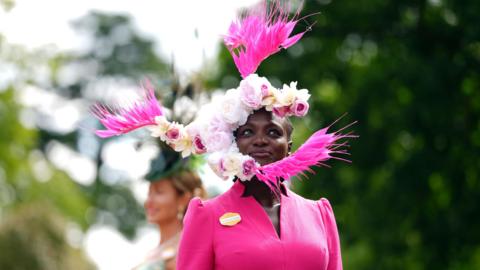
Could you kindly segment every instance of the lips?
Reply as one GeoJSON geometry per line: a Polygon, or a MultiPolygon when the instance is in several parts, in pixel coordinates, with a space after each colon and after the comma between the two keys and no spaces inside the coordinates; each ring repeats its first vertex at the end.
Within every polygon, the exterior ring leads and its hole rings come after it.
{"type": "Polygon", "coordinates": [[[269,158],[271,157],[271,153],[267,151],[253,151],[248,154],[255,159],[262,159],[269,158]]]}
{"type": "Polygon", "coordinates": [[[154,210],[148,210],[146,211],[147,215],[147,216],[151,216],[155,214],[157,212],[154,210]]]}
{"type": "Polygon", "coordinates": [[[158,212],[157,209],[153,208],[146,208],[145,211],[147,216],[152,216],[154,215],[158,212]]]}

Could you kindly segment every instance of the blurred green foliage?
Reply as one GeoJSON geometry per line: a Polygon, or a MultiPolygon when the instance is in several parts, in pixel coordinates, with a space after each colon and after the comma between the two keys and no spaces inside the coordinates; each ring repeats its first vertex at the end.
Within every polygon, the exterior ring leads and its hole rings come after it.
{"type": "Polygon", "coordinates": [[[87,225],[84,214],[89,204],[79,188],[68,176],[52,167],[38,150],[35,150],[36,144],[36,131],[25,128],[19,121],[20,107],[14,99],[15,89],[11,88],[0,92],[0,147],[0,248],[0,269],[91,269],[79,249],[72,248],[67,243],[64,236],[65,232],[64,227],[56,224],[57,220],[67,219],[86,229],[87,225]],[[47,182],[36,174],[34,168],[39,163],[46,164],[45,170],[50,171],[51,175],[47,182]]]}
{"type": "MultiPolygon", "coordinates": [[[[106,14],[99,12],[92,12],[76,21],[73,25],[79,33],[84,33],[91,43],[87,51],[80,55],[60,55],[52,62],[55,88],[59,94],[68,98],[80,98],[89,100],[91,106],[95,101],[85,93],[85,89],[90,85],[102,80],[124,80],[137,84],[148,77],[155,84],[168,74],[168,66],[154,51],[154,43],[149,39],[140,35],[134,28],[129,17],[121,14],[106,14]],[[96,67],[96,73],[92,76],[78,79],[67,85],[61,85],[58,80],[60,69],[65,66],[75,64],[79,66],[84,65],[92,65],[96,67]]],[[[115,227],[128,238],[134,238],[138,226],[144,222],[144,215],[143,208],[134,197],[129,187],[123,179],[115,184],[110,184],[98,174],[93,184],[83,187],[93,207],[92,215],[94,218],[91,222],[98,222],[115,227]]],[[[119,138],[104,139],[96,138],[98,146],[94,159],[97,166],[97,172],[101,170],[103,165],[102,150],[106,143],[119,138]]],[[[78,127],[70,136],[62,136],[61,140],[66,143],[70,143],[78,151],[83,150],[79,144],[81,133],[85,131],[78,127]]],[[[47,132],[45,136],[44,145],[56,135],[47,132]]],[[[103,93],[98,93],[100,98],[103,93]]],[[[86,117],[93,118],[92,115],[86,117]]]]}
{"type": "MultiPolygon", "coordinates": [[[[477,200],[480,196],[480,34],[479,22],[480,2],[475,0],[459,1],[352,1],[306,0],[302,16],[321,11],[321,14],[300,21],[297,30],[305,29],[317,22],[298,44],[271,57],[261,66],[257,73],[268,78],[278,87],[290,81],[298,81],[299,88],[308,88],[312,93],[310,114],[307,119],[295,120],[294,144],[297,146],[315,130],[328,125],[346,112],[349,114],[331,129],[334,130],[356,120],[357,124],[345,132],[352,130],[361,137],[350,141],[351,164],[334,161],[327,162],[334,168],[320,168],[309,180],[295,183],[294,188],[308,198],[328,197],[334,207],[341,236],[345,269],[480,269],[480,205],[477,200]]],[[[215,80],[209,83],[220,85],[227,89],[238,84],[239,76],[228,52],[224,49],[220,56],[221,67],[215,80]]]]}
{"type": "MultiPolygon", "coordinates": [[[[86,107],[95,101],[84,92],[87,87],[101,80],[131,82],[135,84],[148,77],[156,84],[168,73],[168,65],[154,53],[154,43],[136,32],[127,15],[108,15],[100,13],[92,13],[74,23],[77,29],[89,38],[91,46],[81,55],[56,51],[48,48],[32,52],[19,46],[10,44],[0,35],[0,62],[18,73],[14,80],[0,82],[0,179],[0,269],[92,269],[77,245],[73,248],[64,235],[68,233],[66,224],[74,224],[85,231],[93,224],[110,225],[130,238],[134,237],[138,226],[144,223],[143,207],[138,203],[125,181],[107,182],[99,172],[93,184],[81,184],[72,180],[67,173],[53,166],[46,156],[51,142],[61,144],[82,155],[91,152],[98,172],[102,169],[102,148],[107,141],[96,138],[96,145],[90,145],[91,149],[83,149],[80,141],[86,134],[85,127],[78,126],[75,130],[65,133],[37,124],[42,114],[20,104],[26,87],[45,89],[64,100],[83,100],[86,107]],[[70,66],[94,67],[94,73],[89,76],[78,76],[73,80],[61,80],[61,71],[70,66]]],[[[87,114],[85,122],[91,121],[93,116],[87,114]]]]}
{"type": "Polygon", "coordinates": [[[48,270],[62,269],[83,270],[94,269],[92,265],[87,262],[80,251],[71,247],[67,242],[65,235],[65,220],[50,205],[36,202],[35,204],[25,204],[20,207],[4,222],[0,223],[0,260],[0,269],[9,269],[13,270],[28,269],[50,269],[48,270]]]}

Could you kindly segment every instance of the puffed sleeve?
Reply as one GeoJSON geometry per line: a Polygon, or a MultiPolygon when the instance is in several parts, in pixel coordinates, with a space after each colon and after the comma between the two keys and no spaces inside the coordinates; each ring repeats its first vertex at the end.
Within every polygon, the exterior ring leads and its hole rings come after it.
{"type": "Polygon", "coordinates": [[[179,246],[179,249],[177,259],[177,270],[210,270],[214,269],[213,235],[212,213],[207,209],[202,201],[198,198],[195,198],[190,201],[184,220],[184,226],[179,246]]]}
{"type": "Polygon", "coordinates": [[[342,266],[341,251],[338,231],[333,211],[331,206],[328,200],[323,198],[318,201],[318,205],[321,213],[325,228],[329,252],[329,258],[328,263],[327,270],[343,270],[342,266]]]}

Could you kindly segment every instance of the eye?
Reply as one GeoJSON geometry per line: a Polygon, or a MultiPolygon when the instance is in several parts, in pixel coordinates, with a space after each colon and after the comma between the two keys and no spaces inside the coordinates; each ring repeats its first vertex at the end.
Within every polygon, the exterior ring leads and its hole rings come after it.
{"type": "Polygon", "coordinates": [[[280,137],[284,134],[281,131],[275,128],[270,129],[268,131],[268,135],[274,137],[280,137]]]}
{"type": "Polygon", "coordinates": [[[156,194],[163,194],[165,191],[163,188],[157,187],[155,189],[154,187],[153,193],[156,194]]]}
{"type": "Polygon", "coordinates": [[[245,130],[240,130],[242,131],[238,134],[242,137],[247,137],[253,134],[253,131],[250,129],[243,129],[245,130]]]}

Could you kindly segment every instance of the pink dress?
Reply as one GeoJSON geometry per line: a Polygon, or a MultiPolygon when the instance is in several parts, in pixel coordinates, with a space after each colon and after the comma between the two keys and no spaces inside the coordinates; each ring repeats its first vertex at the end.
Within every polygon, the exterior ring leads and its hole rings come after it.
{"type": "Polygon", "coordinates": [[[267,214],[260,204],[251,196],[243,197],[244,187],[238,180],[227,192],[213,199],[203,202],[197,197],[190,202],[184,221],[184,228],[180,243],[177,264],[177,270],[262,270],[277,269],[326,270],[342,270],[342,265],[339,238],[333,211],[328,201],[322,198],[318,201],[307,200],[287,189],[285,195],[281,194],[280,223],[280,237],[277,233],[267,214]],[[236,225],[229,227],[220,224],[219,217],[228,212],[238,213],[241,217],[241,221],[236,225]]]}

